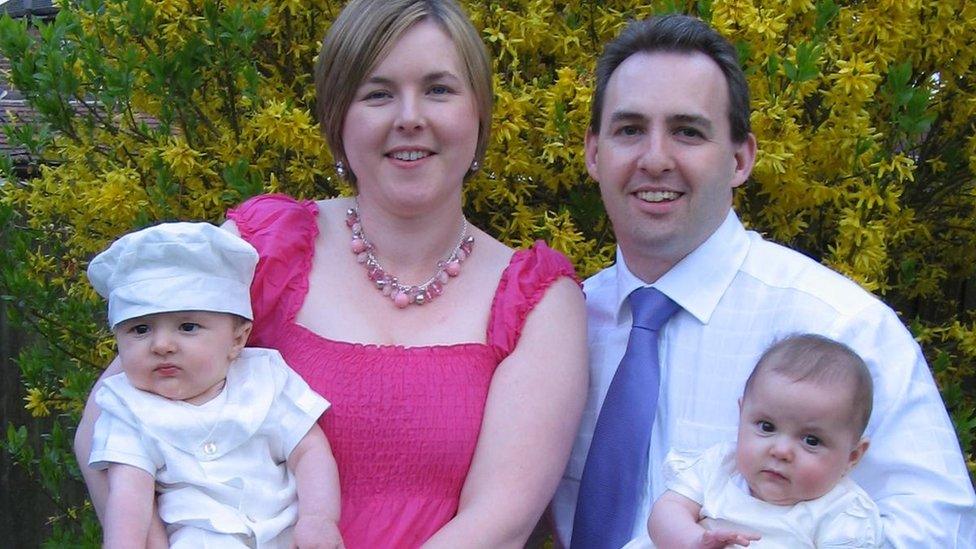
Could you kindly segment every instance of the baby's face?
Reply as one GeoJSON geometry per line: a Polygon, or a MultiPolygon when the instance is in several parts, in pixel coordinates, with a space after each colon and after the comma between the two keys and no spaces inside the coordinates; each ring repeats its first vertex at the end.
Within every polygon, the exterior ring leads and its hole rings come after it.
{"type": "Polygon", "coordinates": [[[182,311],[148,315],[124,321],[114,328],[122,367],[132,386],[174,400],[180,400],[197,405],[207,402],[220,393],[230,364],[238,355],[245,344],[250,328],[250,323],[240,321],[231,314],[199,311],[182,311]]]}
{"type": "Polygon", "coordinates": [[[747,482],[753,496],[769,503],[788,505],[818,498],[830,491],[860,458],[868,446],[856,431],[851,389],[836,385],[819,385],[808,382],[795,382],[779,374],[767,372],[755,379],[748,394],[741,402],[736,458],[737,468],[747,482]]]}

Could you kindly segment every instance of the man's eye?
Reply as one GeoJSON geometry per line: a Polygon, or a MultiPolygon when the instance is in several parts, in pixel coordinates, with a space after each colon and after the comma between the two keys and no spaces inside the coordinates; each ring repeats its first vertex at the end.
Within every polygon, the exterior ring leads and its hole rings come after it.
{"type": "Polygon", "coordinates": [[[180,325],[180,330],[186,332],[191,332],[195,331],[199,328],[199,324],[187,322],[180,325]]]}
{"type": "Polygon", "coordinates": [[[765,421],[758,421],[758,427],[762,432],[771,433],[775,431],[775,426],[771,422],[765,421]]]}
{"type": "Polygon", "coordinates": [[[623,126],[619,128],[616,133],[619,135],[628,136],[633,136],[641,134],[641,130],[638,126],[629,125],[627,126],[623,126]]]}
{"type": "Polygon", "coordinates": [[[703,136],[703,135],[698,129],[689,127],[684,127],[679,129],[675,132],[683,137],[692,138],[699,138],[703,136]]]}
{"type": "Polygon", "coordinates": [[[805,444],[812,447],[816,447],[821,445],[821,441],[818,437],[811,435],[806,435],[803,440],[805,444]]]}

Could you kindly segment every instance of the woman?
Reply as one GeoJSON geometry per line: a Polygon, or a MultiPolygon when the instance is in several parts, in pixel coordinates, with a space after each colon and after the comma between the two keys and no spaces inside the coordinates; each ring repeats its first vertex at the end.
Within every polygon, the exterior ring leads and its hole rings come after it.
{"type": "MultiPolygon", "coordinates": [[[[486,147],[491,112],[491,75],[483,43],[454,0],[352,0],[326,35],[316,72],[320,124],[337,161],[337,171],[356,185],[358,197],[301,203],[282,196],[258,196],[230,212],[227,226],[255,245],[262,257],[252,290],[256,318],[250,345],[279,348],[288,363],[334,406],[320,421],[336,454],[342,488],[341,530],[347,547],[522,547],[555,489],[566,462],[585,399],[586,359],[583,298],[567,260],[542,244],[516,253],[465,221],[462,210],[462,182],[476,170],[486,147]]],[[[94,410],[88,410],[78,436],[79,461],[87,462],[87,433],[94,410]]],[[[99,505],[100,479],[85,471],[93,499],[99,505]]]]}

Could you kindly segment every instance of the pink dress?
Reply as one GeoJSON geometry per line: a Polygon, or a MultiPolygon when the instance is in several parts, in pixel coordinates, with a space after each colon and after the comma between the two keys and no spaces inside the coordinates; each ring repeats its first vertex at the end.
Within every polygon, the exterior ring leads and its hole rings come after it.
{"type": "Polygon", "coordinates": [[[554,281],[564,276],[576,279],[573,267],[566,258],[540,242],[530,249],[516,252],[502,276],[493,301],[485,343],[465,343],[424,347],[389,346],[341,342],[322,337],[294,322],[307,292],[318,210],[316,204],[279,195],[265,195],[251,199],[228,213],[243,237],[258,249],[260,257],[252,289],[255,323],[249,344],[277,349],[314,390],[332,402],[332,409],[320,419],[338,464],[342,501],[340,528],[347,548],[419,547],[455,515],[463,482],[469,469],[480,430],[488,389],[495,367],[515,348],[526,316],[554,281]]]}

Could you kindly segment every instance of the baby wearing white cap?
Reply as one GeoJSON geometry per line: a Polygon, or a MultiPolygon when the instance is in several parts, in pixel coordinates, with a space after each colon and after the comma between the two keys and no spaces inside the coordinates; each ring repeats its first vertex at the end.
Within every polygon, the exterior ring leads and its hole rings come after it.
{"type": "Polygon", "coordinates": [[[108,299],[108,319],[116,338],[123,373],[105,379],[95,395],[102,412],[96,423],[89,465],[108,469],[109,491],[103,523],[106,547],[166,546],[179,547],[339,547],[339,487],[335,462],[325,436],[316,421],[330,405],[287,366],[276,350],[244,347],[250,333],[252,314],[248,290],[259,255],[249,243],[208,223],[168,223],[125,235],[91,261],[87,274],[97,292],[108,299]],[[153,493],[168,541],[154,524],[153,493]]]}

